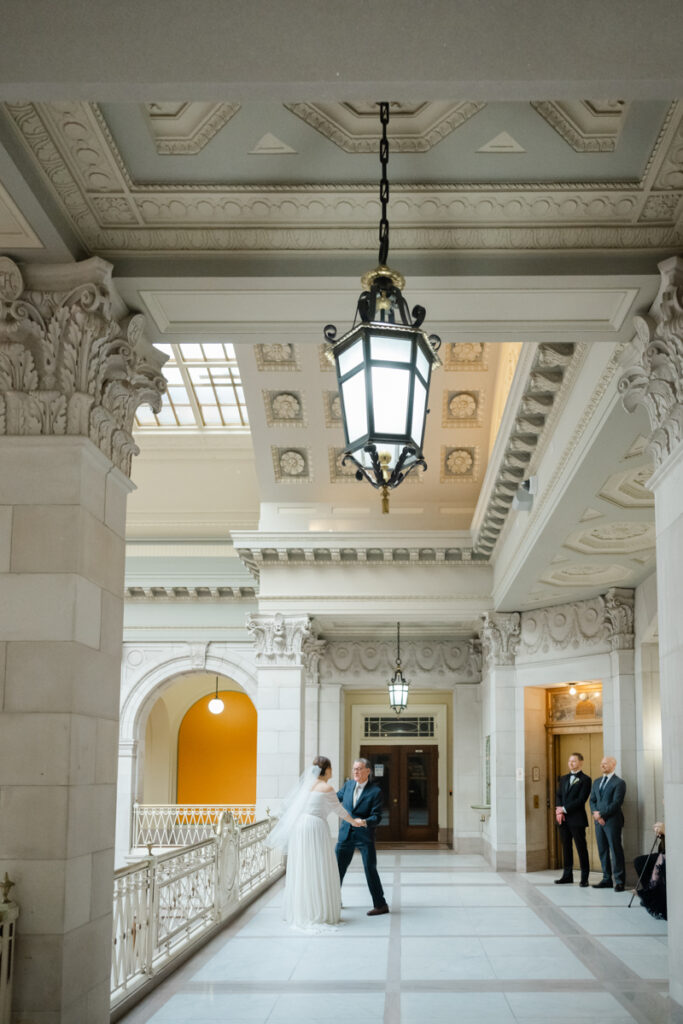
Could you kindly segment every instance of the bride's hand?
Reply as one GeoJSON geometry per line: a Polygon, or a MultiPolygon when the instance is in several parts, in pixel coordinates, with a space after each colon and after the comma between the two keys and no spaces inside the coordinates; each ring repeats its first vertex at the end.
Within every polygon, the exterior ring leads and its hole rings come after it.
{"type": "Polygon", "coordinates": [[[353,818],[353,823],[354,827],[367,827],[366,822],[364,819],[356,818],[354,820],[353,818]]]}

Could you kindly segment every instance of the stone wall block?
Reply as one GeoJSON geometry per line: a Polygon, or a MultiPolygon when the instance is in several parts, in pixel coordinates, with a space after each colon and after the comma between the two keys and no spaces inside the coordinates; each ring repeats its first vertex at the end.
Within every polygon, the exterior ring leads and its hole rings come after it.
{"type": "Polygon", "coordinates": [[[119,728],[116,720],[100,719],[96,723],[96,744],[94,781],[98,784],[104,784],[109,783],[116,786],[117,776],[117,759],[119,728]]]}
{"type": "Polygon", "coordinates": [[[5,573],[10,571],[13,510],[11,506],[0,506],[0,573],[5,573]]]}
{"type": "Polygon", "coordinates": [[[29,574],[0,574],[0,619],[3,623],[4,639],[11,641],[61,641],[74,639],[74,616],[77,594],[76,577],[70,574],[48,574],[33,573],[29,574]]]}
{"type": "MultiPolygon", "coordinates": [[[[20,1024],[27,1020],[31,1024],[60,1024],[60,1013],[53,1008],[60,1003],[62,994],[62,947],[63,939],[60,933],[36,934],[25,934],[22,929],[21,941],[17,943],[13,992],[13,1003],[15,1007],[21,1007],[21,1014],[18,1018],[20,1024]],[[35,970],[35,964],[40,965],[40,970],[35,970]]],[[[22,899],[22,918],[26,900],[22,899]]]]}
{"type": "Polygon", "coordinates": [[[63,927],[64,896],[65,888],[65,862],[57,860],[36,860],[0,859],[0,878],[7,872],[14,882],[21,913],[21,924],[20,929],[22,944],[25,936],[50,933],[59,934],[63,927]]]}
{"type": "Polygon", "coordinates": [[[121,597],[107,590],[102,592],[100,649],[103,654],[109,655],[117,660],[119,667],[118,677],[120,675],[120,666],[122,658],[122,639],[124,603],[121,597]]]}
{"type": "Polygon", "coordinates": [[[33,644],[24,641],[7,643],[6,651],[5,711],[74,712],[110,718],[118,717],[118,697],[120,670],[120,658],[106,657],[92,649],[73,642],[33,644]]]}
{"type": "Polygon", "coordinates": [[[91,902],[92,868],[92,859],[89,854],[85,854],[80,857],[73,858],[65,862],[64,907],[64,921],[63,926],[64,932],[69,932],[85,924],[90,920],[91,902]]]}
{"type": "Polygon", "coordinates": [[[68,820],[66,842],[66,854],[69,858],[78,857],[91,852],[108,849],[114,845],[116,796],[115,788],[110,785],[85,785],[69,787],[68,820]]]}
{"type": "Polygon", "coordinates": [[[122,594],[124,581],[124,564],[125,558],[124,543],[119,535],[89,513],[84,512],[82,518],[79,569],[80,574],[102,588],[114,594],[122,594]]]}
{"type": "Polygon", "coordinates": [[[107,527],[122,540],[125,540],[127,496],[132,489],[131,481],[116,469],[112,469],[107,476],[103,519],[107,527]]]}
{"type": "Polygon", "coordinates": [[[97,919],[110,913],[112,909],[112,882],[114,870],[114,849],[108,849],[96,852],[91,855],[90,919],[97,919]]]}
{"type": "Polygon", "coordinates": [[[88,923],[65,934],[63,952],[62,979],[65,1006],[69,1007],[69,993],[81,993],[85,996],[84,989],[89,990],[97,986],[105,979],[109,982],[110,965],[103,961],[101,950],[107,942],[111,942],[112,917],[111,913],[88,923]]]}
{"type": "Polygon", "coordinates": [[[0,787],[0,820],[4,824],[0,836],[0,859],[59,860],[66,856],[67,842],[67,831],[65,826],[68,800],[67,787],[53,786],[4,786],[0,787]]]}
{"type": "Polygon", "coordinates": [[[65,714],[43,714],[7,713],[0,716],[0,748],[3,752],[3,765],[2,786],[28,786],[65,785],[69,778],[69,716],[65,714]]]}
{"type": "Polygon", "coordinates": [[[95,765],[98,754],[97,743],[97,723],[95,719],[81,715],[73,715],[69,717],[71,722],[70,735],[70,747],[69,784],[74,785],[92,784],[95,780],[95,765]]]}
{"type": "Polygon", "coordinates": [[[34,438],[0,437],[0,462],[4,470],[0,476],[0,505],[79,505],[82,491],[81,468],[81,450],[90,443],[81,438],[34,438]]]}
{"type": "Polygon", "coordinates": [[[11,571],[15,573],[78,573],[80,566],[81,536],[83,528],[83,521],[88,515],[77,505],[34,505],[15,505],[13,519],[11,571]]]}

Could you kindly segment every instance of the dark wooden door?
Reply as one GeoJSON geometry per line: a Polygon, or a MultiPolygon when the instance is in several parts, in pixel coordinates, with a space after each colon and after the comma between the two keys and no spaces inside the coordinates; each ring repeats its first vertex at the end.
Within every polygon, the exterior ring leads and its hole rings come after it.
{"type": "Polygon", "coordinates": [[[376,833],[378,841],[386,842],[415,841],[434,841],[438,839],[438,749],[437,745],[401,746],[366,745],[361,747],[360,756],[368,758],[373,766],[374,780],[382,791],[383,797],[382,819],[376,833]]]}

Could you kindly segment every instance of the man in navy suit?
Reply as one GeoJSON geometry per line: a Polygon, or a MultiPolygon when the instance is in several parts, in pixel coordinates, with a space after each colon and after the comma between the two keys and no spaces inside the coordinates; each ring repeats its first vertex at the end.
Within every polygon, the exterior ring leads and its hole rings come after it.
{"type": "Polygon", "coordinates": [[[342,820],[340,824],[336,853],[341,883],[357,847],[361,853],[366,879],[373,902],[373,909],[368,912],[368,916],[375,916],[389,913],[376,865],[375,830],[382,818],[382,793],[380,788],[372,783],[370,762],[363,757],[354,761],[351,780],[347,780],[337,795],[344,808],[354,817],[363,819],[366,827],[354,828],[342,820]]]}
{"type": "Polygon", "coordinates": [[[602,880],[592,886],[596,888],[613,888],[617,892],[624,892],[625,874],[625,860],[621,837],[624,821],[622,806],[626,791],[626,782],[615,774],[616,759],[607,755],[601,762],[602,777],[593,782],[590,798],[590,806],[595,823],[596,837],[603,875],[602,880]]]}
{"type": "Polygon", "coordinates": [[[585,803],[589,796],[591,785],[590,777],[582,771],[583,757],[581,753],[573,752],[568,759],[569,772],[559,778],[556,793],[556,820],[558,824],[563,853],[563,875],[555,880],[556,884],[573,884],[573,852],[572,843],[576,845],[580,867],[580,887],[587,887],[589,874],[589,857],[586,840],[586,831],[588,820],[585,809],[585,803]]]}

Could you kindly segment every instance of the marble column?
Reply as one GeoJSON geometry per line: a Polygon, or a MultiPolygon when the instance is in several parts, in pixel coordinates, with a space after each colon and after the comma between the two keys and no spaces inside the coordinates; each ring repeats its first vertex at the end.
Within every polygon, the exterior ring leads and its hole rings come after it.
{"type": "Polygon", "coordinates": [[[258,715],[257,736],[257,818],[268,810],[276,815],[283,798],[296,782],[304,767],[306,751],[306,690],[316,676],[321,642],[314,636],[310,619],[306,616],[278,615],[259,614],[248,617],[247,628],[254,640],[258,688],[256,703],[258,715]]]}
{"type": "Polygon", "coordinates": [[[496,870],[526,870],[525,838],[519,824],[524,822],[524,781],[523,744],[517,740],[524,735],[523,700],[520,708],[516,685],[515,655],[520,641],[520,616],[518,612],[506,613],[489,613],[486,617],[481,636],[486,669],[488,699],[484,722],[484,731],[490,741],[491,813],[484,835],[485,843],[484,852],[496,870]]]}
{"type": "Polygon", "coordinates": [[[668,931],[670,994],[675,1003],[683,1005],[683,980],[680,969],[683,958],[683,873],[677,868],[683,861],[683,690],[681,684],[681,666],[683,662],[683,571],[683,307],[683,258],[673,257],[659,264],[661,283],[658,295],[648,315],[636,318],[637,339],[634,343],[631,361],[619,384],[625,406],[629,413],[642,406],[648,414],[651,430],[649,448],[654,460],[654,473],[648,484],[655,497],[656,541],[661,703],[662,713],[662,768],[668,863],[673,866],[667,873],[668,931]]]}
{"type": "Polygon", "coordinates": [[[135,411],[143,401],[159,409],[164,385],[159,371],[165,358],[144,339],[142,317],[130,317],[111,284],[111,266],[99,259],[54,267],[20,267],[0,256],[0,874],[9,873],[20,908],[15,967],[14,1016],[24,1024],[103,1023],[109,1019],[112,886],[126,504],[131,458],[138,451],[131,435],[135,411]]]}

